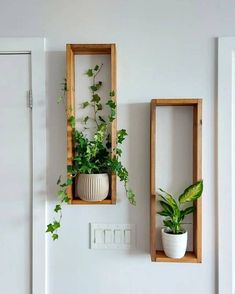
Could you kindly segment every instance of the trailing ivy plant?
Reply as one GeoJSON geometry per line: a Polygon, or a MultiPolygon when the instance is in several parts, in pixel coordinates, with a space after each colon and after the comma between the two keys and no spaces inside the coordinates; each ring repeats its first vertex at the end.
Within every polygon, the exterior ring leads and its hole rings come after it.
{"type": "MultiPolygon", "coordinates": [[[[73,148],[73,152],[74,156],[72,165],[67,165],[67,172],[68,176],[67,181],[63,182],[61,175],[57,182],[58,190],[57,194],[58,198],[58,202],[55,207],[54,210],[57,216],[54,221],[48,224],[46,232],[50,233],[53,240],[59,239],[58,230],[61,226],[62,212],[62,204],[70,202],[67,193],[67,188],[73,184],[73,179],[79,174],[115,173],[119,178],[121,182],[123,182],[127,197],[129,201],[132,205],[136,205],[135,194],[129,186],[129,175],[127,170],[123,165],[121,161],[122,149],[122,144],[127,137],[127,133],[125,129],[118,130],[116,138],[116,146],[113,150],[116,155],[112,156],[112,149],[111,139],[108,127],[116,118],[116,104],[113,98],[115,94],[114,90],[110,91],[108,101],[104,104],[102,103],[102,99],[99,92],[103,85],[102,81],[97,80],[98,75],[101,71],[103,64],[88,69],[85,73],[90,80],[91,78],[91,86],[89,87],[91,95],[91,98],[81,104],[81,109],[91,109],[92,116],[85,116],[82,118],[83,130],[77,129],[75,116],[69,115],[70,111],[71,110],[67,109],[68,121],[72,128],[73,148]],[[103,112],[104,108],[108,109],[109,115],[104,117],[103,112]]],[[[63,95],[58,100],[59,103],[64,99],[67,89],[67,84],[65,79],[62,87],[63,95]]]]}
{"type": "Polygon", "coordinates": [[[186,208],[183,206],[187,203],[192,202],[201,197],[203,190],[203,182],[202,180],[186,188],[182,194],[178,197],[178,203],[174,198],[174,197],[164,190],[160,189],[159,195],[161,199],[160,202],[162,209],[158,214],[165,217],[163,221],[165,227],[169,229],[169,233],[176,234],[181,234],[185,231],[182,226],[185,216],[194,212],[195,206],[190,206],[186,208]]]}

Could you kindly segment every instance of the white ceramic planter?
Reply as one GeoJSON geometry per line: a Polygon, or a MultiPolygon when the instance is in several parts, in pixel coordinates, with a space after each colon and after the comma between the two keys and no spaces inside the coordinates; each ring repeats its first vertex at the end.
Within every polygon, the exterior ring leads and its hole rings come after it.
{"type": "Polygon", "coordinates": [[[77,193],[79,197],[80,198],[85,201],[101,201],[105,199],[108,195],[109,189],[109,179],[108,174],[104,173],[106,174],[79,174],[77,180],[77,193]]]}
{"type": "Polygon", "coordinates": [[[161,232],[162,232],[162,238],[163,248],[166,255],[171,258],[176,258],[178,259],[184,257],[186,251],[187,245],[187,239],[188,239],[187,235],[188,235],[186,230],[183,234],[180,234],[176,235],[167,233],[167,231],[164,227],[161,232]]]}

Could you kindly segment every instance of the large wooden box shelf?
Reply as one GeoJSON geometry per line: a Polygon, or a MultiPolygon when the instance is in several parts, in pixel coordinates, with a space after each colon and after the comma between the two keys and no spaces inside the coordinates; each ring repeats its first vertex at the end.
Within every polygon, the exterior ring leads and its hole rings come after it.
{"type": "MultiPolygon", "coordinates": [[[[106,55],[110,56],[111,71],[111,89],[116,93],[116,44],[67,44],[66,48],[67,70],[67,107],[70,111],[69,116],[76,116],[75,109],[75,55],[106,55]]],[[[72,186],[68,187],[68,196],[70,199],[69,203],[72,204],[90,205],[99,204],[116,204],[116,175],[112,174],[110,177],[110,189],[109,196],[105,200],[97,202],[90,202],[84,201],[80,199],[76,196],[75,187],[75,180],[72,186]]],[[[67,164],[70,165],[73,163],[73,150],[72,133],[72,129],[69,123],[67,123],[67,164]]],[[[111,124],[111,134],[112,156],[114,156],[114,149],[116,145],[116,118],[111,124]]],[[[116,94],[113,99],[116,103],[116,94]]]]}
{"type": "Polygon", "coordinates": [[[157,115],[156,108],[163,106],[189,106],[193,107],[193,121],[192,125],[193,139],[193,148],[192,152],[193,156],[193,182],[196,182],[202,178],[201,163],[201,158],[202,154],[201,147],[202,115],[202,99],[153,99],[151,102],[150,135],[150,246],[151,260],[155,262],[170,262],[193,263],[201,263],[202,259],[202,210],[201,197],[194,202],[195,207],[195,211],[193,215],[193,251],[187,251],[185,256],[181,259],[173,259],[166,256],[162,250],[157,250],[157,228],[156,221],[157,203],[156,180],[156,148],[158,143],[156,139],[156,134],[157,130],[156,123],[156,119],[157,115]]]}

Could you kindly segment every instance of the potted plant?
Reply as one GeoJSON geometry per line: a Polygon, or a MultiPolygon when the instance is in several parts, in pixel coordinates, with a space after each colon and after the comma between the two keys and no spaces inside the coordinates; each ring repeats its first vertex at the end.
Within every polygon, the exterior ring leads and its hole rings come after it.
{"type": "Polygon", "coordinates": [[[164,226],[161,231],[163,248],[166,255],[171,258],[181,258],[185,255],[187,244],[187,240],[188,236],[187,232],[183,227],[183,221],[186,215],[193,213],[195,207],[191,206],[185,207],[185,204],[192,202],[201,197],[203,189],[203,181],[201,180],[196,183],[186,188],[182,194],[178,198],[178,203],[173,197],[173,196],[161,189],[160,189],[159,195],[161,199],[160,202],[162,209],[162,211],[156,213],[166,218],[163,221],[164,226]]]}
{"type": "MultiPolygon", "coordinates": [[[[58,229],[60,228],[62,215],[61,210],[62,203],[68,203],[69,199],[67,192],[67,187],[72,185],[75,180],[77,194],[82,200],[89,201],[100,201],[104,199],[108,196],[109,188],[109,175],[115,173],[124,184],[128,200],[132,205],[136,205],[135,195],[128,185],[129,177],[128,172],[121,162],[122,151],[121,146],[127,135],[126,129],[117,130],[117,135],[115,151],[115,157],[111,153],[111,140],[109,131],[109,127],[112,121],[116,119],[116,104],[112,98],[115,96],[114,90],[110,92],[108,101],[103,105],[99,92],[102,86],[102,81],[97,81],[96,79],[102,68],[102,64],[87,70],[85,74],[91,79],[90,94],[91,92],[91,98],[81,104],[81,108],[87,110],[90,108],[92,115],[87,115],[82,118],[82,128],[78,128],[76,122],[76,118],[70,115],[70,110],[67,108],[68,121],[72,128],[73,148],[73,164],[67,166],[68,177],[66,182],[62,182],[60,176],[57,182],[58,188],[58,195],[59,201],[55,206],[54,210],[58,217],[47,226],[47,232],[51,234],[53,240],[58,239],[58,229]],[[104,115],[103,108],[107,108],[109,115],[104,115]]],[[[66,94],[67,89],[66,80],[63,84],[63,93],[66,94]]],[[[63,95],[58,101],[63,101],[63,95]]]]}

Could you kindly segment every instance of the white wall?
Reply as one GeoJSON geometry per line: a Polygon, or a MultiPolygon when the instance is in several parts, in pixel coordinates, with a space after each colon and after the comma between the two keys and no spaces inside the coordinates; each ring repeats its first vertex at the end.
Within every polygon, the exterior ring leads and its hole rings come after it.
{"type": "Polygon", "coordinates": [[[65,73],[65,43],[90,43],[115,42],[117,46],[119,116],[118,128],[127,127],[129,136],[125,146],[125,163],[129,168],[131,176],[131,183],[136,192],[138,204],[137,208],[130,207],[126,200],[122,186],[118,186],[118,195],[119,201],[117,205],[99,207],[69,206],[64,209],[63,226],[59,242],[53,243],[48,239],[48,294],[80,293],[85,294],[144,294],[167,293],[216,294],[217,269],[216,252],[216,222],[215,159],[216,77],[216,36],[235,35],[235,2],[231,0],[206,1],[202,0],[161,1],[157,0],[143,1],[79,0],[52,0],[43,2],[31,1],[15,1],[1,3],[0,36],[45,36],[47,40],[48,57],[47,62],[48,119],[47,123],[48,139],[48,210],[50,218],[55,199],[56,186],[55,181],[65,166],[66,151],[65,144],[65,118],[63,106],[57,106],[55,98],[59,92],[59,85],[65,73]],[[149,253],[149,103],[153,97],[204,97],[203,124],[203,176],[205,183],[205,190],[203,198],[203,264],[173,264],[151,263],[149,253]],[[137,250],[132,252],[114,251],[92,251],[88,249],[88,222],[128,222],[137,224],[137,250]]]}

